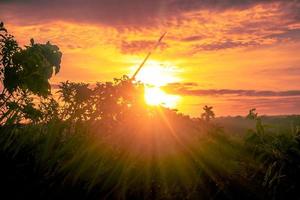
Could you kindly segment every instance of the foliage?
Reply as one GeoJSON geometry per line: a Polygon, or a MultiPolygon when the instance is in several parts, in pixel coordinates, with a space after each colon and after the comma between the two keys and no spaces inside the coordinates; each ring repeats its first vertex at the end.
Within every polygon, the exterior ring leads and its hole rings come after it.
{"type": "Polygon", "coordinates": [[[128,76],[124,76],[119,79],[115,79],[114,82],[98,83],[92,88],[87,84],[83,83],[78,83],[64,82],[59,86],[59,90],[60,100],[65,103],[62,108],[62,113],[60,117],[64,120],[79,121],[109,121],[114,122],[120,121],[124,117],[123,115],[131,110],[134,110],[136,107],[141,106],[141,97],[143,94],[143,85],[138,83],[134,85],[131,81],[128,76]]]}
{"type": "Polygon", "coordinates": [[[209,121],[214,118],[215,118],[215,115],[212,109],[214,108],[211,106],[210,107],[206,105],[203,107],[204,113],[201,114],[201,118],[208,122],[209,121]]]}
{"type": "Polygon", "coordinates": [[[251,109],[247,118],[256,121],[256,131],[250,131],[245,141],[248,149],[262,166],[259,171],[260,173],[255,174],[256,178],[262,179],[262,186],[266,187],[269,194],[273,199],[282,199],[287,198],[287,193],[291,196],[295,195],[299,186],[298,180],[300,176],[297,172],[300,168],[300,146],[299,133],[295,132],[273,133],[275,132],[266,131],[267,126],[262,123],[262,119],[255,111],[255,109],[251,109]]]}
{"type": "Polygon", "coordinates": [[[261,117],[258,116],[258,113],[257,113],[255,108],[251,109],[250,110],[248,116],[247,114],[247,119],[254,120],[256,121],[256,133],[259,135],[261,135],[265,133],[265,127],[262,123],[262,121],[261,117]]]}
{"type": "Polygon", "coordinates": [[[0,98],[0,110],[2,114],[0,118],[0,124],[11,124],[26,120],[30,120],[34,122],[39,122],[42,118],[42,113],[38,109],[34,101],[38,101],[42,98],[47,98],[50,94],[50,85],[49,80],[54,72],[57,73],[59,72],[62,54],[57,46],[53,45],[48,42],[45,44],[36,44],[32,38],[29,45],[24,48],[19,47],[14,37],[8,33],[1,22],[0,27],[1,40],[0,38],[0,79],[2,83],[0,98]]]}
{"type": "Polygon", "coordinates": [[[35,94],[45,96],[50,94],[50,85],[48,81],[51,77],[53,73],[53,67],[56,73],[58,73],[60,66],[60,62],[62,54],[59,51],[58,47],[49,43],[43,44],[35,44],[32,38],[30,46],[26,46],[24,50],[16,47],[17,51],[11,50],[15,52],[12,53],[10,64],[4,66],[4,81],[3,79],[4,87],[11,93],[17,90],[18,88],[22,90],[28,90],[35,94]]]}

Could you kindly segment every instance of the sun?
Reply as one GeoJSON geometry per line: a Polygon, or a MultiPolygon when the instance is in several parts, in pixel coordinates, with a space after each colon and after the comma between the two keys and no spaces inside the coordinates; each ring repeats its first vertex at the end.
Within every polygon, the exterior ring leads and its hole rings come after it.
{"type": "MultiPolygon", "coordinates": [[[[165,63],[161,63],[157,61],[148,61],[138,74],[137,73],[136,79],[146,84],[148,84],[154,86],[159,86],[157,87],[163,86],[169,83],[175,82],[179,82],[181,78],[177,78],[178,68],[166,62],[165,63]]],[[[136,66],[132,68],[135,71],[137,67],[136,66]]]]}
{"type": "Polygon", "coordinates": [[[155,106],[160,105],[162,105],[166,107],[172,108],[176,107],[177,104],[180,98],[178,95],[171,95],[164,92],[161,88],[157,87],[152,87],[146,86],[145,89],[145,94],[144,99],[145,97],[145,102],[149,105],[155,106]]]}
{"type": "MultiPolygon", "coordinates": [[[[144,97],[145,101],[148,105],[155,106],[160,105],[171,108],[175,108],[181,97],[178,95],[167,94],[161,87],[166,85],[169,83],[179,82],[181,80],[176,75],[178,69],[168,63],[161,64],[156,61],[149,61],[142,69],[136,77],[136,80],[140,81],[145,84],[145,93],[144,97]]],[[[134,66],[133,69],[137,69],[134,66]]]]}

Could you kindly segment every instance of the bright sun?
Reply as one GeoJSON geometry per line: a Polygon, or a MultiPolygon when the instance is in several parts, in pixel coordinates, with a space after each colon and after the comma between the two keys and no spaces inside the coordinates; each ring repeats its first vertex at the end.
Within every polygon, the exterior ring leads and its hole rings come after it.
{"type": "MultiPolygon", "coordinates": [[[[167,107],[172,108],[176,107],[177,104],[180,99],[180,96],[176,95],[167,94],[166,92],[161,89],[161,86],[164,86],[168,84],[168,83],[177,82],[181,80],[175,76],[176,70],[176,68],[162,65],[155,61],[150,61],[144,66],[137,76],[136,79],[146,84],[145,87],[145,102],[149,105],[155,106],[158,105],[162,105],[167,107]]],[[[136,67],[133,68],[136,69],[136,67]]]]}
{"type": "Polygon", "coordinates": [[[179,96],[175,95],[171,95],[166,93],[161,89],[158,87],[150,87],[146,86],[145,91],[145,100],[148,105],[162,105],[170,108],[174,108],[176,106],[179,99],[179,96]]]}

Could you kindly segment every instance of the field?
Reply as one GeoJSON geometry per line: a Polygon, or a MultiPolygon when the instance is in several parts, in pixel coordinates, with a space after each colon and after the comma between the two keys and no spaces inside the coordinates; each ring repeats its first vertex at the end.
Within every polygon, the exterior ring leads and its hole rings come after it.
{"type": "Polygon", "coordinates": [[[300,187],[300,116],[260,116],[255,109],[250,110],[248,116],[215,118],[212,107],[204,106],[202,116],[193,118],[161,105],[147,105],[144,100],[145,85],[126,76],[116,79],[111,82],[100,82],[92,86],[85,83],[65,82],[61,83],[57,93],[53,96],[49,80],[53,73],[59,73],[62,54],[57,46],[50,43],[38,44],[32,39],[30,45],[22,49],[18,45],[13,36],[9,35],[1,23],[1,80],[3,84],[0,101],[1,108],[0,125],[0,184],[1,198],[18,199],[199,199],[297,199],[300,187]]]}

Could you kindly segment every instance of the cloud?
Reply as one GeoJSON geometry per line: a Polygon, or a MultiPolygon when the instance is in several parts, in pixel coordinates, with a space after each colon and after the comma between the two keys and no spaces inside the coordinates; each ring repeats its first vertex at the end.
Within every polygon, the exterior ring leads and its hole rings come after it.
{"type": "Polygon", "coordinates": [[[203,39],[207,37],[203,35],[192,35],[194,36],[190,36],[182,38],[181,41],[188,42],[198,41],[203,39]]]}
{"type": "Polygon", "coordinates": [[[241,47],[246,47],[259,45],[259,43],[254,41],[244,42],[227,39],[228,40],[216,42],[214,43],[206,44],[196,45],[194,48],[194,50],[214,51],[217,50],[229,49],[241,47]]]}
{"type": "Polygon", "coordinates": [[[272,76],[277,75],[277,76],[280,75],[284,74],[286,76],[292,77],[291,76],[295,77],[300,76],[300,67],[292,66],[290,67],[284,67],[268,69],[264,69],[260,71],[261,74],[270,75],[272,76]]]}
{"type": "Polygon", "coordinates": [[[207,0],[173,0],[171,4],[172,6],[177,8],[181,10],[189,10],[206,9],[220,11],[220,10],[233,9],[245,9],[251,6],[253,6],[260,3],[265,3],[280,2],[280,0],[245,0],[241,1],[233,0],[213,0],[215,1],[207,0]]]}
{"type": "Polygon", "coordinates": [[[290,90],[282,91],[260,90],[245,90],[241,89],[237,90],[231,89],[194,89],[196,88],[194,87],[199,85],[196,83],[176,83],[174,84],[169,84],[163,88],[167,91],[167,92],[180,95],[187,96],[224,96],[228,95],[233,96],[257,97],[282,97],[299,96],[300,98],[300,90],[290,90]]]}
{"type": "MultiPolygon", "coordinates": [[[[143,52],[147,52],[152,49],[157,42],[158,41],[148,40],[137,40],[133,41],[122,41],[120,47],[121,52],[125,54],[135,54],[143,52]]],[[[165,43],[163,42],[162,41],[158,47],[159,50],[163,50],[167,48],[169,46],[165,43]]]]}
{"type": "MultiPolygon", "coordinates": [[[[158,22],[170,17],[180,17],[182,13],[198,10],[222,11],[230,9],[245,9],[258,4],[262,4],[280,2],[290,5],[298,4],[300,2],[297,0],[287,4],[286,1],[280,0],[246,0],[242,1],[230,0],[216,0],[214,1],[208,0],[132,0],[55,0],[47,1],[49,0],[5,0],[0,1],[1,11],[1,18],[8,19],[16,19],[24,23],[40,23],[53,20],[59,20],[86,23],[95,23],[111,25],[124,25],[128,26],[141,25],[146,26],[155,24],[158,22]]],[[[285,12],[291,12],[290,16],[297,18],[297,10],[290,6],[285,6],[285,12]]]]}
{"type": "MultiPolygon", "coordinates": [[[[0,18],[6,22],[20,26],[39,26],[56,22],[65,22],[76,25],[82,26],[82,32],[87,33],[85,24],[97,26],[99,30],[93,32],[100,32],[104,30],[112,28],[118,31],[119,36],[111,38],[113,36],[106,33],[104,37],[120,41],[111,41],[118,49],[121,53],[128,54],[134,54],[142,52],[149,48],[155,41],[150,37],[159,35],[159,32],[167,30],[168,34],[163,45],[162,50],[170,46],[173,50],[175,45],[180,52],[180,47],[185,48],[183,53],[191,55],[207,51],[213,51],[237,48],[246,48],[259,46],[273,44],[279,41],[286,41],[287,37],[292,41],[299,40],[299,30],[297,30],[300,22],[299,12],[296,8],[300,8],[300,0],[296,0],[289,3],[282,0],[247,0],[243,1],[229,0],[163,0],[88,0],[84,1],[80,0],[30,0],[24,1],[18,0],[0,1],[0,5],[1,9],[0,18]]],[[[44,26],[38,30],[43,35],[52,30],[54,28],[44,26]]],[[[69,45],[70,50],[82,47],[80,46],[69,45]]]]}
{"type": "Polygon", "coordinates": [[[175,83],[170,83],[165,87],[167,88],[171,88],[173,87],[178,88],[185,87],[183,88],[190,87],[199,86],[199,84],[195,82],[173,82],[175,83]]]}
{"type": "Polygon", "coordinates": [[[286,30],[281,33],[277,33],[269,35],[266,37],[272,38],[276,38],[281,40],[288,39],[300,39],[300,28],[298,29],[296,29],[286,30]]]}
{"type": "Polygon", "coordinates": [[[83,23],[110,24],[108,25],[134,25],[138,24],[149,23],[154,16],[159,17],[163,17],[164,13],[166,13],[165,8],[166,3],[159,0],[144,1],[136,0],[129,0],[125,1],[121,0],[88,0],[84,1],[80,0],[54,0],[50,1],[46,0],[33,0],[25,1],[14,0],[10,1],[4,1],[0,2],[0,6],[2,7],[2,17],[7,18],[10,16],[19,20],[23,23],[41,23],[55,20],[59,20],[83,23]]]}

